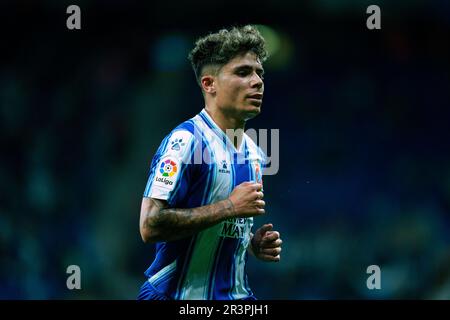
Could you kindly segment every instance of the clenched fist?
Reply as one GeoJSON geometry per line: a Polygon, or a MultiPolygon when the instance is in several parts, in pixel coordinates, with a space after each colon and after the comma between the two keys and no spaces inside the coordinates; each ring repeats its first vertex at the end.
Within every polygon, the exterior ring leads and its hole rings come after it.
{"type": "Polygon", "coordinates": [[[265,208],[265,203],[262,199],[264,195],[261,191],[262,184],[250,182],[244,182],[239,185],[235,187],[228,199],[230,200],[233,206],[234,212],[234,217],[251,217],[261,215],[265,213],[264,206],[265,208]]]}
{"type": "Polygon", "coordinates": [[[281,246],[282,242],[279,231],[272,231],[273,225],[271,224],[266,224],[257,230],[252,238],[251,243],[251,247],[253,252],[256,257],[264,261],[269,261],[276,262],[280,261],[281,246]]]}

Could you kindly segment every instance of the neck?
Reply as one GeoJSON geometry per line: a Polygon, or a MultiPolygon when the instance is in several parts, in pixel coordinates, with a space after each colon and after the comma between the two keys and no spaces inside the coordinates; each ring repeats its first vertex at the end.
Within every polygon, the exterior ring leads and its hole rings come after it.
{"type": "Polygon", "coordinates": [[[210,108],[206,105],[205,110],[224,133],[227,134],[226,130],[229,129],[235,130],[242,129],[234,132],[233,136],[238,139],[232,139],[234,146],[238,149],[242,140],[243,132],[245,125],[245,121],[229,115],[222,112],[216,108],[210,108]]]}
{"type": "Polygon", "coordinates": [[[234,129],[232,130],[240,129],[244,130],[245,126],[245,121],[229,115],[226,115],[216,108],[209,108],[207,105],[205,108],[208,113],[221,130],[226,133],[227,128],[228,129],[234,129]]]}

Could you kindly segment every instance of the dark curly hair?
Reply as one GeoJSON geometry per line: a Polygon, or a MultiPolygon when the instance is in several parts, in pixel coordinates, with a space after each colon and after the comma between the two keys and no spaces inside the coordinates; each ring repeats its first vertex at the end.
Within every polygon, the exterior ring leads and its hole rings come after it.
{"type": "Polygon", "coordinates": [[[265,40],[257,29],[251,25],[247,25],[242,27],[234,27],[229,30],[225,29],[220,30],[216,33],[212,33],[197,40],[193,49],[190,53],[188,57],[192,65],[199,86],[204,66],[218,66],[219,68],[227,63],[240,53],[244,53],[250,51],[255,53],[262,64],[267,58],[268,54],[265,45],[265,40]]]}

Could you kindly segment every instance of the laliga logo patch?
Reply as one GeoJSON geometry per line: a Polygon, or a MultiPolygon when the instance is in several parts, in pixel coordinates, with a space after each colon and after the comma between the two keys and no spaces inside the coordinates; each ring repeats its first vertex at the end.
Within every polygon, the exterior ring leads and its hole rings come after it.
{"type": "Polygon", "coordinates": [[[162,160],[159,169],[159,171],[155,178],[155,182],[164,187],[168,187],[173,185],[175,180],[176,175],[178,171],[178,166],[174,159],[167,158],[169,159],[162,160]]]}
{"type": "Polygon", "coordinates": [[[171,177],[178,171],[177,166],[175,162],[169,159],[167,159],[161,163],[160,169],[160,173],[165,177],[171,177]]]}

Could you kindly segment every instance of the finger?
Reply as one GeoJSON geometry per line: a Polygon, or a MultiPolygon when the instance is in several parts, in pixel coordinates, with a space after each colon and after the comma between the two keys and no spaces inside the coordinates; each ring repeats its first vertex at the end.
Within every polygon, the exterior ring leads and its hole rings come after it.
{"type": "Polygon", "coordinates": [[[278,248],[264,248],[260,249],[260,253],[268,255],[274,256],[274,257],[280,254],[282,250],[281,247],[276,247],[278,248]]]}
{"type": "Polygon", "coordinates": [[[280,236],[279,232],[275,231],[271,232],[267,232],[264,236],[262,240],[264,241],[262,242],[268,242],[273,241],[280,238],[280,236]]]}
{"type": "Polygon", "coordinates": [[[273,227],[273,225],[271,224],[264,224],[264,225],[260,227],[257,231],[258,232],[262,235],[263,235],[267,232],[271,230],[273,227]]]}
{"type": "Polygon", "coordinates": [[[265,196],[264,195],[262,192],[255,192],[255,199],[261,199],[265,196]]]}
{"type": "Polygon", "coordinates": [[[265,205],[265,201],[261,200],[256,200],[255,203],[258,207],[264,207],[265,205]]]}
{"type": "Polygon", "coordinates": [[[274,241],[266,242],[262,241],[260,245],[263,248],[272,248],[281,247],[282,243],[282,240],[280,239],[278,239],[274,241]]]}
{"type": "Polygon", "coordinates": [[[256,210],[254,212],[258,214],[265,214],[265,210],[261,208],[257,207],[256,206],[256,210]]]}
{"type": "Polygon", "coordinates": [[[251,189],[252,188],[253,190],[257,190],[258,192],[258,190],[262,189],[262,184],[258,183],[252,183],[251,189]]]}
{"type": "Polygon", "coordinates": [[[260,254],[262,255],[257,256],[261,259],[265,261],[274,262],[279,262],[280,260],[280,255],[274,256],[264,254],[260,254]]]}

